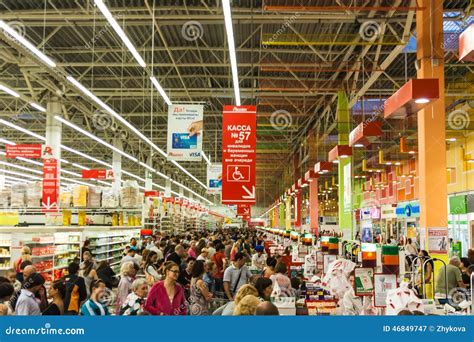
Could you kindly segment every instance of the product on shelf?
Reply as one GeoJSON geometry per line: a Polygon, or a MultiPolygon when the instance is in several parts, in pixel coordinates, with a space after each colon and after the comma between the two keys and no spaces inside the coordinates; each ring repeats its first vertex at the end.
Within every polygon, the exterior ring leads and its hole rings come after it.
{"type": "Polygon", "coordinates": [[[89,187],[88,198],[88,208],[100,208],[101,206],[101,199],[102,189],[101,187],[97,187],[91,186],[93,187],[89,187]]]}
{"type": "Polygon", "coordinates": [[[87,207],[88,186],[82,185],[74,185],[73,188],[73,206],[76,207],[87,207]]]}
{"type": "Polygon", "coordinates": [[[0,189],[0,207],[3,208],[8,208],[10,205],[10,200],[11,190],[8,188],[3,188],[5,189],[0,189]]]}
{"type": "Polygon", "coordinates": [[[140,206],[141,203],[140,198],[140,194],[138,184],[136,181],[125,181],[122,188],[121,189],[121,203],[122,207],[127,208],[134,208],[140,206]]]}
{"type": "Polygon", "coordinates": [[[13,184],[11,188],[11,207],[14,208],[24,208],[26,205],[26,199],[27,185],[25,184],[20,183],[18,184],[13,184]]]}
{"type": "Polygon", "coordinates": [[[68,208],[72,206],[72,191],[69,189],[63,191],[62,192],[61,190],[59,198],[60,206],[62,208],[68,208]]]}
{"type": "Polygon", "coordinates": [[[117,208],[119,205],[119,193],[112,188],[103,188],[102,191],[102,207],[105,208],[117,208]]]}
{"type": "Polygon", "coordinates": [[[35,183],[27,184],[26,199],[27,203],[27,207],[40,207],[41,205],[42,193],[42,183],[40,182],[33,182],[35,183]]]}

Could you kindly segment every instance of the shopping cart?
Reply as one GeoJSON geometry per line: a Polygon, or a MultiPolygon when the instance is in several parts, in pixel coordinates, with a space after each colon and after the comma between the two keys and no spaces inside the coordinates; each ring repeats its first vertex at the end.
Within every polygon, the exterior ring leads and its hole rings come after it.
{"type": "Polygon", "coordinates": [[[209,305],[209,308],[211,313],[230,302],[231,301],[227,298],[221,297],[214,297],[211,301],[209,305]]]}

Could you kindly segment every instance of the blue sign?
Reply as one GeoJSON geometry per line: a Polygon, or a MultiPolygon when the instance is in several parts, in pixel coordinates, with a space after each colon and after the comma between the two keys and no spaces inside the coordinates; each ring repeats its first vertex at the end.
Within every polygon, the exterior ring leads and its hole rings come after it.
{"type": "Polygon", "coordinates": [[[418,217],[420,212],[420,207],[418,202],[412,202],[408,203],[404,202],[406,203],[401,203],[397,205],[396,211],[396,215],[399,217],[407,217],[405,218],[414,217],[418,217]]]}

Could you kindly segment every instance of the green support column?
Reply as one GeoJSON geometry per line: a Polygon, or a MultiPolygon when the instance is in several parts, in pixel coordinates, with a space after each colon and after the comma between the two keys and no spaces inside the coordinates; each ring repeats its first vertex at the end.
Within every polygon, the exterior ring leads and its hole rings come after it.
{"type": "MultiPolygon", "coordinates": [[[[352,157],[347,158],[339,158],[338,171],[338,194],[339,226],[341,231],[346,239],[353,239],[352,208],[352,157]],[[345,189],[350,195],[346,196],[346,200],[344,199],[345,189]]],[[[350,115],[347,98],[344,92],[338,92],[337,118],[338,122],[338,145],[348,145],[349,141],[350,125],[350,115]]]]}
{"type": "Polygon", "coordinates": [[[284,228],[288,230],[292,229],[291,228],[291,216],[292,218],[291,207],[292,198],[293,197],[289,196],[285,199],[285,224],[284,228]]]}
{"type": "Polygon", "coordinates": [[[278,227],[280,228],[284,228],[285,226],[285,205],[282,201],[279,206],[279,223],[278,227]]]}

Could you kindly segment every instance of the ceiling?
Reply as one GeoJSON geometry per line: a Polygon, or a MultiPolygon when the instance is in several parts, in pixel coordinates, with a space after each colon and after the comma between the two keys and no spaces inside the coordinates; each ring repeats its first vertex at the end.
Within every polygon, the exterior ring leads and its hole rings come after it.
{"type": "MultiPolygon", "coordinates": [[[[242,105],[258,105],[257,152],[257,206],[267,206],[301,174],[295,174],[295,170],[305,171],[313,161],[306,157],[307,137],[318,134],[318,158],[325,159],[329,149],[335,145],[337,132],[335,117],[338,91],[346,91],[351,106],[367,99],[384,99],[415,75],[416,53],[403,48],[415,31],[414,2],[407,0],[378,1],[274,0],[233,0],[232,13],[242,105]]],[[[167,105],[152,86],[149,78],[91,0],[3,0],[0,4],[0,17],[57,63],[58,67],[77,79],[162,149],[166,150],[167,118],[167,105]]],[[[204,151],[214,161],[220,162],[222,106],[233,103],[234,94],[223,14],[220,1],[136,0],[106,0],[106,4],[146,62],[150,72],[156,76],[173,103],[200,103],[204,105],[204,151]]],[[[56,72],[46,67],[2,33],[0,37],[0,82],[44,106],[52,98],[59,98],[62,105],[62,114],[70,121],[109,142],[116,136],[122,140],[126,152],[145,162],[150,154],[150,147],[120,123],[110,124],[112,119],[103,124],[96,119],[104,114],[98,107],[56,72]]],[[[28,106],[25,102],[0,92],[0,117],[43,136],[45,132],[45,115],[28,106]]],[[[472,73],[471,65],[458,64],[455,50],[447,45],[446,51],[447,104],[466,97],[466,74],[472,73]]],[[[109,149],[67,127],[63,127],[62,143],[97,158],[111,162],[112,154],[109,149]]],[[[180,170],[157,154],[153,158],[153,166],[212,200],[219,200],[204,194],[205,190],[180,170]]],[[[450,28],[459,34],[471,1],[451,0],[444,2],[450,28]]],[[[17,142],[33,142],[30,136],[0,124],[1,137],[17,142]]],[[[186,169],[205,184],[207,164],[203,163],[181,162],[186,169]]],[[[64,158],[92,168],[99,165],[63,150],[64,158]]],[[[146,169],[124,158],[124,169],[142,176],[146,169]]],[[[359,123],[368,112],[353,114],[353,124],[359,123]]],[[[157,177],[156,182],[163,185],[163,180],[157,177]]]]}

